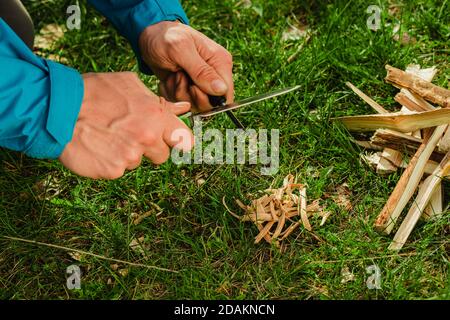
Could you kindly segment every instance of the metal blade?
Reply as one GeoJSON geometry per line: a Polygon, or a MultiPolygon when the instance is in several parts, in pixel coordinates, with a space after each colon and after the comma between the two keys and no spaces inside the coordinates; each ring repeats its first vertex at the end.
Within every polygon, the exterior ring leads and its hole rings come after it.
{"type": "Polygon", "coordinates": [[[230,104],[223,106],[221,106],[209,111],[193,114],[194,117],[207,117],[211,116],[236,109],[263,101],[269,99],[286,94],[293,91],[298,90],[301,86],[296,86],[294,87],[288,88],[280,90],[265,94],[259,95],[252,97],[230,104]]]}

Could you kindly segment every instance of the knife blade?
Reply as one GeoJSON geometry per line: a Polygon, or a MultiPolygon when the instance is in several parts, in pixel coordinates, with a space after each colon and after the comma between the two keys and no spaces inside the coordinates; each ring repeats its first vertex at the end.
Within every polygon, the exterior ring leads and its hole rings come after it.
{"type": "Polygon", "coordinates": [[[195,113],[191,115],[194,117],[198,117],[203,118],[212,116],[229,111],[233,110],[267,100],[273,98],[298,90],[302,86],[296,86],[294,87],[287,88],[268,93],[259,95],[248,98],[234,103],[218,106],[208,111],[195,113]]]}

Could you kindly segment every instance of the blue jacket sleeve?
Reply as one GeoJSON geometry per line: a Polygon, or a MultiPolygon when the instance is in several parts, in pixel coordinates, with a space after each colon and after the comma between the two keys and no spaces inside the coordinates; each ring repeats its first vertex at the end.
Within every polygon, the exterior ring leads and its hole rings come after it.
{"type": "Polygon", "coordinates": [[[65,146],[71,139],[82,101],[84,88],[81,75],[76,71],[57,63],[37,57],[22,41],[7,24],[0,17],[0,146],[10,149],[23,152],[34,158],[57,158],[62,152],[65,146]]]}
{"type": "Polygon", "coordinates": [[[142,60],[138,43],[141,32],[147,27],[162,21],[172,21],[179,20],[186,24],[190,23],[181,5],[178,0],[87,0],[98,10],[109,19],[120,33],[128,39],[137,57],[141,72],[151,75],[151,71],[142,60]]]}

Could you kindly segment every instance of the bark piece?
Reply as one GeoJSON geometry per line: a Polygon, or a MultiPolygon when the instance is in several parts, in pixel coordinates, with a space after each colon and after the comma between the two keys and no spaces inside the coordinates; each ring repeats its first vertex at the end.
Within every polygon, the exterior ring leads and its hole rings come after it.
{"type": "Polygon", "coordinates": [[[426,81],[419,77],[396,68],[386,64],[387,75],[385,79],[386,81],[394,84],[400,87],[409,89],[416,94],[431,102],[446,108],[450,108],[450,91],[444,88],[435,85],[430,82],[426,81]]]}

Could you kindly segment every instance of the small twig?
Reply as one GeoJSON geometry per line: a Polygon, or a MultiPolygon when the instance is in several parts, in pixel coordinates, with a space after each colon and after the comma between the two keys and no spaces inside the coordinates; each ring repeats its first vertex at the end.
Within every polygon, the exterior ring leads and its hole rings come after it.
{"type": "Polygon", "coordinates": [[[403,256],[412,256],[417,255],[417,252],[410,252],[408,253],[403,253],[390,255],[384,256],[373,257],[369,257],[350,259],[335,260],[321,261],[312,261],[306,263],[308,264],[329,264],[333,263],[352,262],[358,261],[373,260],[377,260],[387,258],[403,256]]]}
{"type": "Polygon", "coordinates": [[[380,105],[375,101],[365,94],[350,82],[346,82],[346,85],[356,94],[363,100],[367,103],[376,111],[381,114],[385,113],[389,113],[390,112],[380,105]]]}
{"type": "Polygon", "coordinates": [[[94,257],[100,259],[113,262],[130,265],[131,266],[140,267],[168,272],[178,273],[179,271],[163,268],[155,266],[138,263],[131,262],[118,259],[110,258],[96,254],[81,250],[58,245],[40,242],[33,240],[24,239],[15,237],[3,236],[3,238],[10,240],[33,244],[63,250],[67,251],[80,253],[80,254],[94,257]]]}

